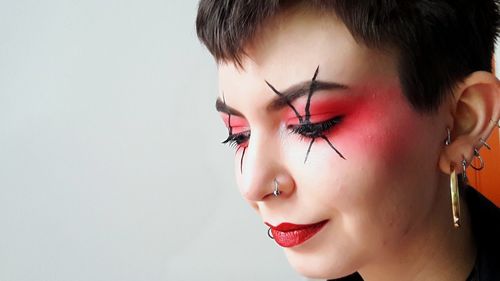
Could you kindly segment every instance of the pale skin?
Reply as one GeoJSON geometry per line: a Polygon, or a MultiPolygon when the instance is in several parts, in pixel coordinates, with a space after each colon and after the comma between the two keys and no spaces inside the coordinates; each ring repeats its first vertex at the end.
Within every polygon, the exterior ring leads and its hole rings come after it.
{"type": "MultiPolygon", "coordinates": [[[[467,205],[462,201],[461,228],[454,229],[452,222],[449,188],[450,164],[472,159],[473,147],[481,148],[480,138],[486,139],[495,127],[492,121],[500,119],[499,82],[490,72],[475,72],[457,85],[452,96],[446,99],[435,113],[419,113],[411,106],[402,93],[396,70],[396,62],[391,50],[377,51],[356,43],[341,21],[330,15],[321,15],[314,11],[289,10],[265,24],[247,47],[242,70],[230,62],[219,64],[220,88],[227,106],[237,110],[242,116],[233,116],[233,132],[250,131],[251,137],[239,146],[235,159],[236,178],[241,194],[265,221],[275,225],[284,222],[310,224],[326,219],[330,220],[319,233],[301,245],[284,249],[290,264],[302,275],[314,278],[338,278],[358,271],[365,280],[465,280],[473,267],[476,249],[472,240],[467,205]],[[311,140],[289,132],[290,125],[298,124],[289,106],[272,111],[269,105],[276,95],[265,82],[282,91],[294,84],[310,80],[319,65],[318,80],[345,84],[348,89],[316,91],[311,99],[312,122],[320,122],[339,114],[343,120],[324,134],[346,159],[341,158],[324,139],[316,139],[305,164],[303,160],[311,140]],[[278,198],[272,195],[274,178],[279,181],[281,194],[278,198]],[[452,131],[452,143],[445,147],[446,127],[452,131]],[[331,109],[318,109],[321,103],[331,104],[331,109]]],[[[291,102],[303,114],[307,100],[305,96],[291,102]]],[[[462,172],[461,165],[456,165],[457,172],[462,172]]]]}

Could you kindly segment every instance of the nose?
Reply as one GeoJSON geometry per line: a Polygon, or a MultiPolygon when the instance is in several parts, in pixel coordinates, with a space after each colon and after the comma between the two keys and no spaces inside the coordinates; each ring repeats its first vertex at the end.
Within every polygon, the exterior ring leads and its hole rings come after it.
{"type": "Polygon", "coordinates": [[[292,179],[286,168],[286,163],[284,163],[281,151],[281,142],[279,137],[274,137],[270,135],[259,134],[258,132],[252,132],[248,147],[246,149],[243,160],[241,162],[242,167],[236,168],[240,191],[244,198],[249,201],[254,202],[276,199],[280,199],[288,197],[294,192],[294,184],[292,179]],[[277,187],[278,192],[275,191],[277,187]]]}

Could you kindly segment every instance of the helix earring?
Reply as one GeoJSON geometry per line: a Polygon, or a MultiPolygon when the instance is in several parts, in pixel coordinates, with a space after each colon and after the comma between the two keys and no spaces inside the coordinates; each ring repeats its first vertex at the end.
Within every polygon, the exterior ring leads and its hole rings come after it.
{"type": "MultiPolygon", "coordinates": [[[[451,163],[450,168],[450,183],[451,201],[452,207],[453,223],[455,228],[459,228],[460,226],[460,208],[459,187],[458,180],[455,168],[455,164],[451,163]]],[[[463,173],[465,174],[465,169],[463,173]]]]}
{"type": "Polygon", "coordinates": [[[491,150],[491,148],[489,144],[487,143],[486,142],[483,138],[480,138],[479,140],[481,144],[487,148],[489,150],[491,150]]]}
{"type": "Polygon", "coordinates": [[[451,133],[449,128],[447,128],[447,139],[445,141],[445,145],[448,146],[451,142],[451,133]]]}
{"type": "Polygon", "coordinates": [[[276,198],[277,197],[281,194],[281,191],[279,189],[279,183],[275,177],[274,181],[274,185],[273,194],[276,198]]]}
{"type": "Polygon", "coordinates": [[[466,172],[467,162],[464,157],[464,159],[462,161],[462,166],[463,170],[462,175],[462,180],[464,184],[467,184],[468,182],[467,176],[466,172]]]}
{"type": "Polygon", "coordinates": [[[480,152],[476,149],[478,148],[474,148],[474,157],[476,157],[480,162],[480,166],[478,167],[474,166],[471,161],[470,165],[471,167],[476,170],[479,171],[483,169],[485,165],[483,160],[479,153],[480,152]]]}
{"type": "Polygon", "coordinates": [[[499,119],[496,121],[495,122],[492,118],[491,121],[494,125],[494,126],[498,126],[496,127],[500,128],[500,119],[499,119]]]}

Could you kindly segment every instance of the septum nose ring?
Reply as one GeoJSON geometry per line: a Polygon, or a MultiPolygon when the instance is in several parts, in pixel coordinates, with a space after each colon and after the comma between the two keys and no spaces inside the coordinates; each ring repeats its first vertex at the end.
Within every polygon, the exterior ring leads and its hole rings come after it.
{"type": "Polygon", "coordinates": [[[281,191],[279,189],[279,183],[276,178],[275,178],[273,182],[274,182],[274,185],[273,194],[276,198],[277,197],[281,194],[281,191]]]}

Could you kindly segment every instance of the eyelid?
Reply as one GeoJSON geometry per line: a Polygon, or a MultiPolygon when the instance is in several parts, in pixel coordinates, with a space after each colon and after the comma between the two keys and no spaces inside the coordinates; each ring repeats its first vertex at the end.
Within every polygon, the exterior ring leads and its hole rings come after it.
{"type": "MultiPolygon", "coordinates": [[[[338,113],[330,112],[329,113],[313,114],[310,115],[310,120],[309,118],[310,123],[319,123],[330,120],[330,119],[334,118],[339,115],[338,113]]],[[[301,124],[299,118],[300,117],[295,116],[287,119],[286,124],[287,126],[294,125],[299,125],[301,124]]],[[[305,116],[300,116],[301,119],[305,120],[306,116],[305,116]]]]}
{"type": "Polygon", "coordinates": [[[243,133],[249,131],[250,131],[248,127],[238,126],[233,126],[232,125],[231,130],[233,134],[238,134],[243,133]]]}
{"type": "Polygon", "coordinates": [[[247,121],[243,118],[238,116],[226,114],[227,113],[220,113],[220,115],[227,129],[229,129],[234,133],[242,132],[249,129],[249,127],[247,121]]]}

